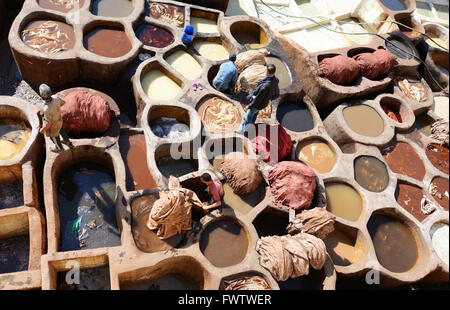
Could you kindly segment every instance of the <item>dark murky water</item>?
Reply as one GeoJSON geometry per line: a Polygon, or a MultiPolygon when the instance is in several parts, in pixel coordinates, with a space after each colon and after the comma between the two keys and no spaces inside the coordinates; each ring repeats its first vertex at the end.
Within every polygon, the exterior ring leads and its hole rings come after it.
{"type": "Polygon", "coordinates": [[[174,42],[174,36],[170,32],[166,30],[152,25],[146,24],[141,24],[136,30],[136,35],[141,42],[148,46],[159,48],[163,48],[170,45],[174,42]]]}
{"type": "Polygon", "coordinates": [[[97,164],[89,163],[79,163],[71,167],[62,174],[59,179],[58,197],[60,218],[61,225],[60,230],[60,251],[68,251],[75,250],[117,246],[121,244],[116,218],[115,203],[116,186],[114,176],[106,169],[97,164]]]}
{"type": "Polygon", "coordinates": [[[4,239],[0,239],[0,274],[24,271],[28,270],[29,254],[30,247],[29,242],[29,235],[20,236],[4,239]]]}
{"type": "Polygon", "coordinates": [[[121,290],[198,290],[200,289],[196,283],[193,280],[181,275],[173,274],[175,275],[167,275],[163,277],[152,280],[131,284],[121,285],[121,290]]]}
{"type": "Polygon", "coordinates": [[[0,183],[0,210],[22,206],[24,205],[23,188],[23,181],[14,181],[10,182],[0,183]]]}
{"type": "MultiPolygon", "coordinates": [[[[66,280],[67,272],[59,272],[57,275],[57,289],[60,290],[111,290],[110,279],[110,272],[108,267],[102,267],[100,268],[94,268],[90,269],[80,270],[80,280],[79,284],[68,284],[66,280]]],[[[73,274],[69,274],[69,282],[74,279],[72,275],[73,274]]]]}
{"type": "Polygon", "coordinates": [[[159,158],[156,162],[158,168],[163,175],[168,178],[172,175],[178,177],[180,177],[198,170],[198,164],[196,160],[188,159],[183,159],[175,160],[169,156],[159,158]]]}
{"type": "Polygon", "coordinates": [[[388,171],[386,165],[375,157],[367,156],[361,156],[356,159],[354,164],[355,174],[355,180],[364,188],[370,191],[375,192],[381,192],[385,190],[389,183],[389,176],[388,171]]]}
{"type": "Polygon", "coordinates": [[[299,132],[303,132],[311,130],[314,128],[314,124],[312,116],[307,107],[305,103],[301,103],[289,101],[282,104],[278,107],[277,112],[277,119],[282,126],[292,131],[299,132]]]}

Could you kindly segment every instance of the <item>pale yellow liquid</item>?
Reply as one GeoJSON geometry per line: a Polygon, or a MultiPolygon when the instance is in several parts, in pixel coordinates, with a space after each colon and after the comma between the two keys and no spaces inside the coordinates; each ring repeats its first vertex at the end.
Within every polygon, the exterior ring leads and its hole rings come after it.
{"type": "Polygon", "coordinates": [[[325,143],[324,143],[319,140],[314,140],[303,146],[299,154],[299,159],[307,164],[316,171],[321,174],[330,172],[334,167],[336,163],[336,155],[332,149],[325,143]]]}
{"type": "Polygon", "coordinates": [[[432,109],[439,117],[444,118],[448,118],[449,116],[449,98],[440,96],[441,97],[435,97],[434,99],[434,103],[432,107],[432,109]]]}
{"type": "Polygon", "coordinates": [[[337,183],[330,183],[326,185],[327,209],[332,213],[342,218],[352,221],[357,221],[362,213],[362,201],[360,195],[350,186],[345,184],[337,183]]]}
{"type": "Polygon", "coordinates": [[[142,80],[142,86],[145,92],[150,99],[155,100],[170,100],[176,97],[182,89],[178,84],[162,72],[158,70],[151,70],[146,74],[142,80]]]}
{"type": "Polygon", "coordinates": [[[204,57],[212,61],[218,61],[225,60],[229,58],[229,51],[221,44],[213,42],[203,41],[198,41],[194,43],[194,46],[196,50],[204,57]]]}
{"type": "Polygon", "coordinates": [[[328,252],[333,260],[334,264],[341,266],[346,266],[354,263],[359,260],[362,255],[363,251],[363,247],[362,243],[357,241],[354,246],[353,243],[346,235],[338,230],[335,230],[327,236],[324,240],[328,252]]]}
{"type": "Polygon", "coordinates": [[[166,60],[172,67],[188,79],[193,80],[197,79],[202,73],[202,66],[198,63],[196,59],[192,57],[189,53],[180,50],[175,52],[169,56],[166,60]]]}
{"type": "Polygon", "coordinates": [[[204,18],[196,17],[192,17],[191,15],[191,26],[194,27],[195,31],[199,33],[218,33],[218,30],[217,21],[204,18]]]}
{"type": "Polygon", "coordinates": [[[30,130],[26,130],[28,131],[23,131],[20,135],[18,140],[19,142],[18,143],[14,143],[8,140],[0,139],[0,160],[7,160],[12,159],[18,155],[23,149],[27,143],[28,140],[30,136],[30,130]]]}
{"type": "Polygon", "coordinates": [[[364,105],[359,105],[346,108],[343,110],[344,118],[350,128],[355,132],[361,135],[371,137],[377,137],[383,132],[384,128],[384,124],[383,120],[379,114],[372,108],[368,106],[364,105]]]}

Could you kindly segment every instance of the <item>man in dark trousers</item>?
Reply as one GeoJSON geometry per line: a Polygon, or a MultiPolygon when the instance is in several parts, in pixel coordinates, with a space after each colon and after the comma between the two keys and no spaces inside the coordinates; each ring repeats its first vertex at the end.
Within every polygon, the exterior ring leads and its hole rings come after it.
{"type": "Polygon", "coordinates": [[[245,133],[248,124],[254,124],[257,118],[259,111],[265,109],[269,103],[269,101],[275,99],[279,94],[279,90],[278,86],[279,82],[278,78],[275,76],[276,68],[273,64],[268,64],[267,69],[266,78],[259,82],[258,84],[251,94],[246,98],[248,110],[244,121],[241,127],[240,132],[245,133]]]}

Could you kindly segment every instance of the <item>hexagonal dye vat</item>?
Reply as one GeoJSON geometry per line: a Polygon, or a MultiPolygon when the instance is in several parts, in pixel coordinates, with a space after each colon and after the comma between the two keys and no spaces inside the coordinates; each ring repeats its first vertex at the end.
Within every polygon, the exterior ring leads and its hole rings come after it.
{"type": "Polygon", "coordinates": [[[140,250],[144,252],[151,253],[169,250],[179,245],[183,238],[184,234],[176,235],[164,240],[159,239],[156,233],[157,231],[150,230],[147,225],[149,220],[149,216],[154,203],[159,198],[154,195],[144,195],[133,200],[131,204],[132,214],[132,230],[135,243],[140,250]]]}
{"type": "Polygon", "coordinates": [[[236,194],[229,184],[227,182],[224,186],[224,194],[223,201],[226,206],[230,207],[236,211],[242,214],[247,214],[263,200],[265,196],[265,187],[262,185],[252,192],[246,195],[240,195],[236,194]]]}
{"type": "Polygon", "coordinates": [[[175,40],[173,34],[169,31],[160,27],[148,24],[141,24],[135,31],[136,36],[144,45],[157,48],[163,48],[168,46],[172,44],[175,40]]]}
{"type": "Polygon", "coordinates": [[[363,209],[363,203],[362,199],[360,195],[354,188],[349,185],[337,182],[327,182],[325,186],[327,201],[327,210],[336,215],[350,221],[357,221],[360,217],[362,213],[363,209]]]}
{"type": "Polygon", "coordinates": [[[57,289],[60,290],[111,290],[110,277],[110,271],[108,265],[107,267],[93,268],[88,269],[80,270],[80,283],[76,284],[67,284],[66,277],[72,279],[73,275],[68,272],[58,272],[56,282],[57,280],[57,289]]]}
{"type": "Polygon", "coordinates": [[[248,234],[242,226],[230,219],[219,219],[207,225],[200,237],[200,250],[213,265],[217,267],[226,267],[238,264],[246,257],[249,249],[249,245],[248,234]]]}
{"type": "Polygon", "coordinates": [[[430,235],[432,240],[432,245],[435,252],[440,259],[447,265],[449,265],[449,228],[448,224],[444,223],[437,223],[432,226],[430,231],[430,235]]]}
{"type": "Polygon", "coordinates": [[[183,86],[181,82],[177,81],[170,77],[164,72],[158,69],[153,69],[143,74],[141,78],[141,83],[144,91],[151,100],[160,100],[164,101],[174,99],[182,90],[183,86]]]}
{"type": "Polygon", "coordinates": [[[449,180],[441,177],[436,177],[432,182],[429,189],[429,192],[433,197],[439,205],[447,211],[449,210],[449,180]]]}
{"type": "Polygon", "coordinates": [[[344,118],[350,129],[358,134],[365,136],[372,137],[377,137],[382,134],[384,128],[384,124],[383,120],[376,110],[366,105],[358,105],[345,108],[343,111],[344,118]]]}
{"type": "Polygon", "coordinates": [[[21,33],[21,39],[26,45],[35,50],[48,54],[53,54],[72,49],[75,45],[75,34],[72,26],[59,21],[49,20],[34,20],[27,24],[23,29],[21,33]]]}
{"type": "Polygon", "coordinates": [[[211,61],[219,61],[228,60],[230,52],[225,46],[221,40],[201,39],[195,39],[193,45],[200,55],[211,61]]]}
{"type": "Polygon", "coordinates": [[[270,43],[267,35],[263,29],[257,24],[252,22],[244,21],[239,21],[241,22],[236,22],[232,24],[230,30],[232,35],[238,43],[244,45],[248,44],[252,48],[261,48],[266,46],[270,43]]]}
{"type": "Polygon", "coordinates": [[[85,162],[81,162],[71,166],[58,177],[58,199],[60,222],[60,240],[59,251],[67,251],[119,246],[121,244],[120,237],[120,233],[117,227],[115,204],[116,186],[113,173],[108,169],[96,163],[85,162]]]}
{"type": "Polygon", "coordinates": [[[146,1],[145,5],[146,7],[146,15],[151,17],[161,22],[171,24],[178,27],[184,27],[185,17],[185,8],[180,6],[162,3],[158,3],[153,1],[146,1]]]}
{"type": "Polygon", "coordinates": [[[319,173],[324,174],[332,171],[337,162],[337,154],[329,144],[325,142],[320,139],[311,139],[313,140],[308,140],[300,144],[299,150],[297,156],[299,160],[305,163],[319,173]]]}
{"type": "Polygon", "coordinates": [[[138,135],[121,135],[119,141],[120,150],[126,169],[126,177],[127,191],[132,191],[156,188],[157,187],[156,183],[151,174],[147,165],[147,154],[145,137],[142,133],[138,135]]]}
{"type": "Polygon", "coordinates": [[[156,136],[160,138],[177,139],[185,139],[189,138],[190,134],[190,119],[189,112],[183,108],[179,108],[170,106],[160,106],[151,108],[149,115],[148,122],[152,131],[156,136]]]}
{"type": "Polygon", "coordinates": [[[83,40],[84,47],[91,52],[98,55],[111,58],[116,58],[121,57],[125,55],[131,50],[132,46],[130,41],[123,29],[117,28],[118,27],[99,26],[86,33],[83,40]]]}
{"type": "Polygon", "coordinates": [[[364,188],[370,191],[375,192],[381,192],[385,190],[389,184],[389,176],[387,168],[385,164],[381,161],[375,157],[369,156],[361,156],[356,158],[354,164],[354,170],[355,180],[364,188]]]}
{"type": "Polygon", "coordinates": [[[271,64],[275,65],[276,69],[276,76],[279,80],[279,87],[280,89],[284,89],[288,87],[292,84],[292,77],[289,69],[285,63],[280,59],[276,57],[270,56],[265,58],[267,64],[271,64]]]}
{"type": "Polygon", "coordinates": [[[421,189],[415,186],[408,184],[403,183],[399,183],[395,192],[395,196],[397,203],[410,213],[416,218],[420,221],[422,221],[428,216],[421,211],[421,201],[424,195],[421,189]]]}
{"type": "Polygon", "coordinates": [[[286,101],[279,105],[277,109],[277,119],[280,124],[287,129],[296,132],[303,132],[311,130],[314,128],[314,122],[311,113],[308,108],[304,102],[290,101],[286,101]]]}
{"type": "Polygon", "coordinates": [[[206,130],[212,133],[219,133],[232,132],[236,130],[241,124],[241,116],[238,108],[231,102],[218,97],[209,97],[201,101],[197,106],[197,110],[202,122],[202,123],[206,130]]]}
{"type": "Polygon", "coordinates": [[[174,69],[180,73],[189,80],[194,80],[200,77],[203,71],[201,63],[196,59],[189,53],[183,50],[177,50],[164,59],[174,68],[174,69]]]}
{"type": "Polygon", "coordinates": [[[23,184],[22,180],[17,181],[5,182],[0,183],[0,210],[5,209],[18,207],[24,205],[23,184]]]}
{"type": "Polygon", "coordinates": [[[342,225],[336,225],[335,230],[331,233],[323,240],[332,259],[334,264],[340,266],[348,266],[356,262],[363,256],[364,252],[364,244],[361,239],[359,231],[355,229],[342,225]]]}
{"type": "Polygon", "coordinates": [[[18,155],[23,149],[26,145],[31,134],[31,130],[26,122],[18,119],[0,118],[0,160],[7,160],[12,159],[18,155]]]}
{"type": "Polygon", "coordinates": [[[288,234],[286,229],[289,224],[289,214],[271,208],[267,208],[263,211],[254,219],[253,224],[260,238],[263,237],[278,235],[278,236],[282,236],[288,234]]]}
{"type": "Polygon", "coordinates": [[[121,290],[200,290],[200,288],[195,281],[183,275],[177,274],[171,274],[158,278],[150,280],[137,282],[132,284],[121,285],[121,290]]]}
{"type": "Polygon", "coordinates": [[[372,239],[378,261],[383,266],[392,272],[399,273],[405,272],[412,269],[418,261],[419,255],[419,251],[416,238],[412,231],[408,226],[397,219],[387,215],[381,214],[374,214],[370,219],[367,226],[370,235],[372,239]]]}
{"type": "Polygon", "coordinates": [[[383,156],[389,167],[393,172],[411,177],[420,181],[422,181],[426,173],[425,167],[423,162],[420,158],[416,152],[408,143],[400,142],[389,148],[383,151],[383,156]]]}
{"type": "Polygon", "coordinates": [[[3,239],[0,239],[0,274],[24,271],[28,269],[30,246],[29,235],[11,237],[3,239]]]}
{"type": "Polygon", "coordinates": [[[171,150],[170,145],[166,144],[158,148],[155,153],[155,159],[157,167],[160,172],[164,177],[169,178],[171,175],[176,177],[180,177],[189,174],[198,170],[198,160],[193,158],[193,154],[181,154],[182,156],[180,158],[174,159],[171,154],[171,150]]]}
{"type": "Polygon", "coordinates": [[[39,6],[45,9],[55,10],[64,13],[75,11],[84,6],[85,0],[38,0],[38,2],[39,6]]]}
{"type": "Polygon", "coordinates": [[[431,144],[427,146],[426,150],[426,154],[432,165],[438,169],[442,172],[446,174],[449,174],[449,152],[448,148],[445,147],[437,144],[431,144]]]}
{"type": "Polygon", "coordinates": [[[402,78],[400,79],[396,79],[395,82],[396,84],[405,95],[407,97],[418,102],[423,102],[427,100],[428,96],[427,90],[426,89],[424,85],[419,80],[408,78],[402,78]]]}
{"type": "Polygon", "coordinates": [[[129,15],[133,12],[134,8],[132,0],[93,0],[92,3],[92,12],[94,15],[110,17],[125,17],[129,15]]]}
{"type": "Polygon", "coordinates": [[[197,33],[204,33],[213,34],[219,32],[218,23],[218,14],[213,13],[199,10],[191,9],[190,24],[194,28],[197,33]]]}

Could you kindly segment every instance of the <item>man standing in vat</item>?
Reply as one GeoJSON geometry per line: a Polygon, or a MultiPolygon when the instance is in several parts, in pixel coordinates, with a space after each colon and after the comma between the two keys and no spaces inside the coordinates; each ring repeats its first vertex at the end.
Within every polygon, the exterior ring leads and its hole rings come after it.
{"type": "Polygon", "coordinates": [[[268,64],[267,69],[266,78],[259,82],[256,87],[250,95],[246,97],[246,103],[248,110],[244,121],[240,129],[240,133],[246,133],[248,124],[255,124],[259,111],[265,109],[268,105],[270,100],[274,100],[279,94],[279,86],[278,88],[279,80],[275,75],[276,71],[276,67],[272,64],[268,64]]]}
{"type": "Polygon", "coordinates": [[[51,88],[45,84],[41,84],[39,88],[40,95],[45,103],[44,107],[40,113],[43,117],[43,124],[42,128],[40,132],[50,138],[56,147],[51,149],[54,152],[58,152],[64,150],[59,136],[61,135],[63,138],[63,143],[67,145],[71,148],[73,148],[73,145],[63,127],[63,121],[61,115],[61,106],[65,104],[65,101],[61,98],[57,96],[52,94],[51,88]]]}
{"type": "Polygon", "coordinates": [[[220,67],[219,71],[213,81],[213,85],[215,89],[221,92],[226,93],[230,92],[232,88],[233,89],[238,77],[238,71],[236,67],[235,63],[237,56],[233,53],[229,55],[229,61],[222,64],[220,67]]]}
{"type": "Polygon", "coordinates": [[[221,201],[223,196],[224,196],[224,190],[222,184],[218,178],[212,174],[208,172],[204,172],[200,178],[201,182],[207,185],[208,187],[208,193],[211,197],[212,201],[213,199],[215,203],[209,204],[209,202],[205,202],[203,203],[204,205],[203,210],[207,212],[208,211],[215,208],[220,207],[222,203],[221,201]]]}

